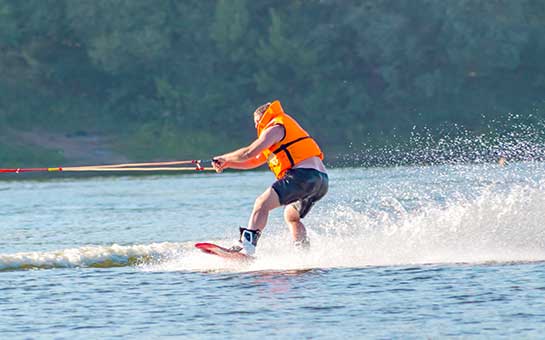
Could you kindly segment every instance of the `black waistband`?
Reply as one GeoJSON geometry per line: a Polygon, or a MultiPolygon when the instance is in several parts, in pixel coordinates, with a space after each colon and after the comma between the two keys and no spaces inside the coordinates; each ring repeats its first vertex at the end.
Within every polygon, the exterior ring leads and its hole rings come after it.
{"type": "Polygon", "coordinates": [[[311,173],[315,173],[321,176],[329,177],[328,176],[328,174],[317,169],[313,168],[295,167],[289,169],[285,172],[296,172],[311,173]]]}

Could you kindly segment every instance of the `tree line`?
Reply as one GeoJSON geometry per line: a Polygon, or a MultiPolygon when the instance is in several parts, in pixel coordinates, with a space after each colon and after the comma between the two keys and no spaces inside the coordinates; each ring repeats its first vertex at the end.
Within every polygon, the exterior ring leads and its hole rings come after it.
{"type": "Polygon", "coordinates": [[[349,145],[381,146],[410,135],[415,126],[438,131],[456,123],[478,134],[510,112],[524,114],[530,122],[545,117],[545,2],[537,0],[467,0],[447,1],[425,0],[306,0],[182,0],[0,0],[0,128],[28,129],[35,128],[71,133],[97,133],[120,136],[115,146],[135,159],[177,157],[223,152],[255,137],[250,113],[262,103],[277,99],[317,138],[327,151],[340,154],[349,145]]]}

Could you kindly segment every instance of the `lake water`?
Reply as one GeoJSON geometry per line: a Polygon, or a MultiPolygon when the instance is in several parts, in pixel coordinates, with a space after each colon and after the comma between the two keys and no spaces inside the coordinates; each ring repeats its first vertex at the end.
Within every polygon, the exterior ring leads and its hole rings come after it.
{"type": "Polygon", "coordinates": [[[259,243],[256,262],[244,265],[233,263],[200,252],[192,247],[195,242],[212,241],[228,246],[238,237],[238,227],[246,224],[255,197],[274,181],[270,173],[260,172],[133,177],[99,177],[80,179],[63,179],[63,174],[55,174],[50,180],[0,181],[0,333],[3,338],[153,338],[169,336],[183,338],[443,338],[542,338],[545,330],[545,170],[543,163],[518,163],[500,167],[494,164],[453,166],[331,169],[329,193],[306,218],[312,247],[307,253],[294,250],[280,210],[274,212],[259,243]]]}

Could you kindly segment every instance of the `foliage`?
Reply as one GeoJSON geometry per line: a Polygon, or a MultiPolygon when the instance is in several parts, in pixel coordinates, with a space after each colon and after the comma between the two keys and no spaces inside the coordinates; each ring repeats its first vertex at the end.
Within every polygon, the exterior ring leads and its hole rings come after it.
{"type": "Polygon", "coordinates": [[[63,164],[64,160],[62,152],[57,150],[52,150],[34,147],[30,148],[19,145],[8,145],[0,142],[0,164],[9,164],[14,167],[30,167],[35,166],[39,167],[45,164],[63,164]]]}
{"type": "Polygon", "coordinates": [[[278,98],[328,150],[340,151],[350,144],[385,144],[394,136],[409,136],[413,125],[437,127],[446,122],[462,124],[474,131],[486,129],[489,122],[509,112],[530,113],[534,104],[542,101],[545,90],[545,5],[540,1],[480,0],[439,1],[427,0],[316,1],[286,0],[275,1],[223,0],[210,1],[142,0],[0,0],[0,123],[20,128],[41,128],[61,130],[92,130],[99,133],[118,134],[130,139],[120,145],[136,158],[175,156],[195,148],[201,152],[214,153],[223,147],[248,142],[254,135],[250,114],[259,104],[278,98]]]}

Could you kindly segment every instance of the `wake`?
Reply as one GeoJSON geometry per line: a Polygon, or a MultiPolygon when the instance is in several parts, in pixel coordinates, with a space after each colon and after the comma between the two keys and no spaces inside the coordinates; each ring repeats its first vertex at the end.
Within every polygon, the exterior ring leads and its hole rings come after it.
{"type": "Polygon", "coordinates": [[[444,197],[440,200],[429,193],[431,185],[400,186],[394,190],[372,188],[375,197],[359,198],[357,192],[348,192],[349,200],[323,203],[308,220],[311,249],[305,252],[298,251],[292,246],[286,226],[270,226],[261,239],[256,253],[257,259],[249,264],[243,264],[204,254],[193,247],[196,241],[209,241],[228,247],[234,242],[230,239],[198,240],[191,242],[169,242],[134,245],[93,245],[47,252],[24,252],[12,254],[0,254],[0,271],[81,267],[102,268],[130,266],[143,271],[229,272],[266,271],[288,271],[321,268],[362,268],[370,266],[396,266],[434,264],[540,262],[545,260],[545,179],[529,181],[523,175],[522,180],[490,181],[480,178],[477,182],[463,179],[464,184],[482,183],[480,189],[449,192],[441,182],[444,197]]]}
{"type": "Polygon", "coordinates": [[[33,269],[71,268],[82,267],[106,268],[139,265],[143,263],[147,263],[174,256],[190,246],[189,244],[164,242],[166,243],[156,243],[145,245],[134,245],[124,246],[115,244],[108,246],[99,246],[93,245],[47,252],[23,252],[11,254],[0,254],[0,271],[26,270],[33,269]]]}
{"type": "MultiPolygon", "coordinates": [[[[502,183],[493,183],[485,186],[473,195],[452,195],[445,201],[432,200],[420,202],[418,206],[409,209],[394,197],[382,197],[381,204],[371,208],[359,209],[353,203],[332,205],[320,211],[309,229],[312,247],[308,252],[297,251],[292,245],[287,231],[264,233],[257,250],[257,261],[244,266],[208,255],[191,252],[182,257],[143,267],[144,270],[159,271],[183,270],[230,271],[292,270],[322,268],[360,268],[370,266],[394,266],[440,264],[471,264],[537,262],[545,261],[545,181],[533,183],[525,182],[506,185],[502,183]]],[[[217,243],[227,247],[233,241],[221,240],[217,243]]],[[[282,225],[275,230],[286,230],[282,225]]]]}

